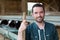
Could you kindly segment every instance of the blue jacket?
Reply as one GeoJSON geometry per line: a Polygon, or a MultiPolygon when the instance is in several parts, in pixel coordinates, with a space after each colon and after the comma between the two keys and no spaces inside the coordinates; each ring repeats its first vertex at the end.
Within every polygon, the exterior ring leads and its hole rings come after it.
{"type": "MultiPolygon", "coordinates": [[[[58,38],[58,34],[56,29],[54,25],[50,23],[45,22],[45,32],[46,40],[60,40],[58,38]],[[48,35],[48,36],[47,37],[47,35],[48,35]]],[[[35,23],[33,23],[29,25],[26,30],[26,40],[39,40],[38,29],[37,24],[35,23]]]]}

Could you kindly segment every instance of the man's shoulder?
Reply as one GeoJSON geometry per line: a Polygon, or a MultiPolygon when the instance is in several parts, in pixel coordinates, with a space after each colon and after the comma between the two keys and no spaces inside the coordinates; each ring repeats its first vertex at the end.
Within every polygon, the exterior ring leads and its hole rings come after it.
{"type": "Polygon", "coordinates": [[[29,24],[28,27],[31,27],[35,25],[34,21],[33,23],[29,24]]]}
{"type": "Polygon", "coordinates": [[[31,29],[35,24],[34,22],[32,23],[27,26],[27,28],[31,29]]]}
{"type": "Polygon", "coordinates": [[[54,24],[49,22],[45,22],[46,25],[51,26],[56,26],[54,24]]]}
{"type": "Polygon", "coordinates": [[[51,28],[55,29],[55,25],[51,23],[47,22],[45,22],[47,28],[53,29],[51,28]]]}
{"type": "Polygon", "coordinates": [[[29,24],[26,29],[28,31],[32,30],[34,25],[35,25],[34,21],[33,23],[29,24]]]}

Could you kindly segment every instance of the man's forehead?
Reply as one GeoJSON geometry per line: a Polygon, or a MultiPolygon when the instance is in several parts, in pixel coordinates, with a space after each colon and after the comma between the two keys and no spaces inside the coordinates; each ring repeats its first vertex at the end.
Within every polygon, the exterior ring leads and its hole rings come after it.
{"type": "Polygon", "coordinates": [[[36,9],[44,9],[41,7],[34,7],[33,10],[36,9]]]}

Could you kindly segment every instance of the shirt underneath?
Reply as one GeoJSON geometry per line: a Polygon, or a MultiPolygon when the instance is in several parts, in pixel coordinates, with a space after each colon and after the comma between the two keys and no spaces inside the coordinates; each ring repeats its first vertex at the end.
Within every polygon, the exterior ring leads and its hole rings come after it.
{"type": "Polygon", "coordinates": [[[37,29],[40,31],[39,36],[39,40],[45,40],[44,39],[44,33],[43,29],[37,29]],[[42,39],[40,39],[40,38],[41,38],[42,39]]]}

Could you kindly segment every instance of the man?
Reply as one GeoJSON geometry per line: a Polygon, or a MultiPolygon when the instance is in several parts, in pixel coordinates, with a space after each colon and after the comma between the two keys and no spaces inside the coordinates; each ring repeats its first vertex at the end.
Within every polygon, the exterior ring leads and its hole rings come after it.
{"type": "Polygon", "coordinates": [[[58,40],[58,36],[57,31],[54,25],[50,23],[44,21],[45,12],[44,5],[42,4],[35,4],[34,6],[33,4],[32,11],[32,15],[34,18],[36,22],[31,23],[33,24],[27,25],[27,24],[26,20],[22,20],[24,21],[22,22],[18,32],[18,40],[22,40],[22,33],[25,29],[26,31],[26,40],[58,40]]]}

